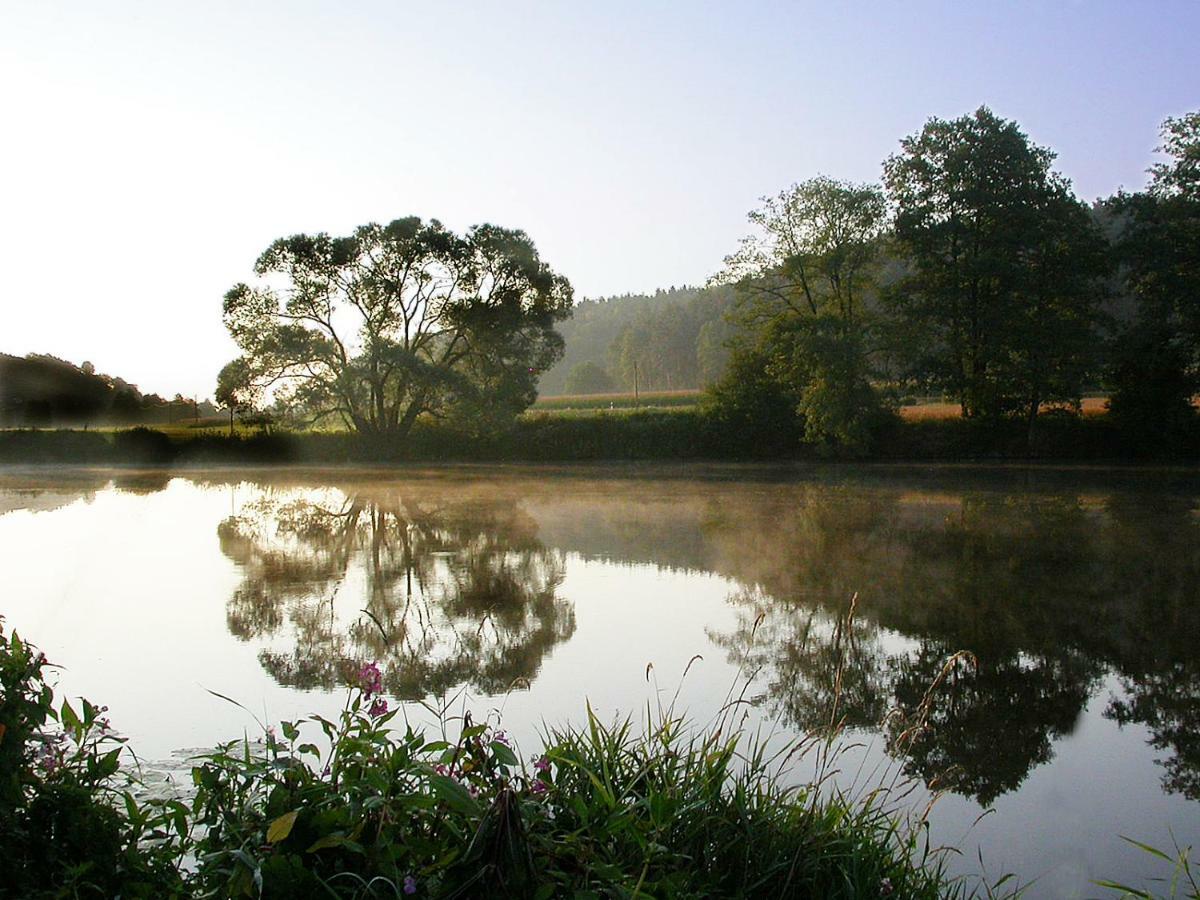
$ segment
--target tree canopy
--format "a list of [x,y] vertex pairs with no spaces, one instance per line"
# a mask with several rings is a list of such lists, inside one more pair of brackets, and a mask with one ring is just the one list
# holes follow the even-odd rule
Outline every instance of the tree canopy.
[[1117,342],[1111,376],[1113,391],[1110,408],[1126,433],[1147,448],[1170,441],[1193,420],[1192,398],[1200,383],[1200,239],[1200,111],[1164,121],[1158,151],[1168,158],[1150,168],[1151,181],[1146,191],[1130,194],[1121,192],[1107,202],[1107,209],[1123,226],[1117,241],[1117,252],[1135,308],[1133,321]]
[[224,297],[224,319],[255,385],[272,388],[275,398],[313,422],[333,416],[361,433],[403,437],[422,413],[453,420],[478,431],[512,418],[535,400],[537,374],[561,356],[562,342],[553,325],[570,312],[571,284],[542,261],[526,233],[483,224],[458,236],[437,221],[409,217],[384,225],[366,224],[345,237],[301,234],[275,241],[257,260],[258,284],[236,284]]
[[985,107],[955,120],[930,119],[920,132],[901,141],[901,151],[885,162],[885,182],[896,207],[895,234],[899,251],[911,268],[891,293],[916,375],[959,399],[965,417],[991,419],[1026,411],[1032,421],[1043,401],[1077,404],[1089,363],[1086,350],[1095,345],[1094,322],[1102,293],[1098,278],[1104,273],[1104,241],[1085,207],[1074,198],[1067,182],[1050,169],[1055,154],[1032,143],[1013,121],[1005,121]]
[[[867,443],[870,423],[880,407],[872,384],[871,341],[874,327],[864,300],[871,293],[887,219],[885,199],[877,186],[842,182],[821,176],[790,187],[748,215],[755,230],[727,260],[718,281],[736,284],[741,299],[737,314],[743,329],[741,344],[722,384],[711,393],[718,408],[734,420],[744,415],[739,406],[759,404],[758,399],[743,396],[750,385],[761,391],[764,380],[775,382],[774,394],[791,397],[794,416],[799,416],[806,440],[812,443],[861,449]],[[766,368],[761,377],[747,378],[747,369],[757,361]]]

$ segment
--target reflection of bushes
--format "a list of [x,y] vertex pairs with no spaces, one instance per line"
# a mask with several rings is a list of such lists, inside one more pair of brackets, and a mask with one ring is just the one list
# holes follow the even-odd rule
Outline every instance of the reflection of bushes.
[[1144,725],[1152,732],[1151,743],[1157,750],[1169,752],[1169,756],[1159,763],[1164,767],[1163,784],[1168,791],[1179,793],[1192,800],[1200,800],[1200,661],[1176,663],[1161,671],[1146,673],[1136,678],[1123,679],[1126,696],[1112,701],[1105,714],[1123,725],[1133,723]]
[[902,660],[893,688],[897,708],[890,724],[889,747],[904,757],[907,774],[975,798],[984,807],[1021,784],[1031,769],[1052,759],[1052,740],[1070,733],[1098,680],[1099,667],[1070,656],[1055,660],[1009,658],[952,664],[940,679],[950,653],[945,645],[924,644],[916,656]]
[[[883,488],[799,484],[742,512],[732,503],[719,503],[704,527],[727,574],[759,588],[734,600],[748,608],[735,633],[713,637],[747,671],[761,671],[767,700],[797,728],[816,728],[836,713],[849,726],[872,728],[895,709],[895,736],[918,718],[926,691],[951,653],[966,649],[978,659],[978,669],[958,669],[935,693],[923,727],[890,749],[909,758],[908,771],[986,803],[1020,785],[1030,770],[1052,758],[1054,741],[1070,732],[1107,671],[1125,678],[1127,698],[1109,706],[1110,718],[1150,726],[1153,745],[1166,752],[1164,786],[1182,793],[1195,792],[1200,764],[1200,690],[1194,683],[1194,638],[1198,625],[1194,601],[1200,582],[1200,536],[1193,495],[1102,493],[1098,496],[1023,489],[909,495]],[[860,593],[856,620],[843,624],[845,598]],[[888,643],[888,632],[921,641],[916,647]],[[755,534],[755,553],[740,552],[746,534]]]

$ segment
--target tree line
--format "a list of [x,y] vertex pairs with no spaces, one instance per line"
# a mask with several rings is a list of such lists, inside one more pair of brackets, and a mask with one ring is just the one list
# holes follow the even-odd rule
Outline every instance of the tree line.
[[739,324],[728,369],[711,391],[710,409],[735,427],[774,433],[791,431],[808,443],[844,449],[866,449],[902,390],[943,393],[960,405],[963,418],[988,425],[1021,422],[1031,435],[1047,408],[1078,415],[1084,389],[1097,386],[1111,393],[1110,412],[1126,432],[1149,444],[1167,442],[1193,425],[1200,343],[1200,318],[1195,311],[1200,275],[1200,112],[1164,122],[1159,162],[1143,192],[1117,194],[1090,207],[1077,199],[1066,179],[1052,169],[1053,152],[1031,142],[1018,126],[983,107],[956,120],[931,119],[884,162],[882,186],[818,177],[790,187],[749,215],[753,230],[713,282],[734,286],[739,297],[733,314]]
[[736,303],[736,292],[727,285],[673,287],[650,293],[581,300],[574,306],[571,317],[557,326],[564,339],[564,356],[541,376],[538,388],[542,395],[589,394],[634,390],[681,390],[701,388],[716,381],[723,373],[729,358],[729,342],[738,328],[729,315]]
[[218,410],[209,402],[185,398],[178,394],[170,401],[154,393],[142,394],[137,387],[121,378],[97,372],[92,364],[86,361],[79,365],[46,354],[32,354],[22,357],[0,354],[0,427],[42,427],[62,425],[163,423],[212,415]]

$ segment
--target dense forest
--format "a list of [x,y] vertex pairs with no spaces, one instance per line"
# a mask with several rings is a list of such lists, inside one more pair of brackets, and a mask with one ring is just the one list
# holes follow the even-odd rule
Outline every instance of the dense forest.
[[804,443],[837,451],[868,451],[903,395],[938,394],[959,405],[963,419],[989,427],[1026,427],[1029,444],[1046,413],[1079,416],[1085,391],[1106,392],[1112,421],[1147,447],[1171,445],[1195,428],[1194,398],[1200,372],[1200,112],[1165,120],[1147,188],[1085,204],[1052,166],[1055,153],[1032,142],[1017,124],[982,108],[954,120],[931,119],[884,162],[882,184],[860,184],[818,176],[785,189],[749,214],[752,230],[704,290],[687,289],[583,303],[567,328],[564,358],[542,381],[546,393],[641,387],[663,389],[708,386],[707,413],[734,430],[774,438],[787,433]]
[[650,294],[634,294],[576,302],[571,318],[557,326],[565,341],[563,358],[541,376],[539,391],[546,396],[633,390],[635,386],[643,390],[674,390],[702,388],[721,376],[729,357],[729,343],[737,328],[731,317],[736,301],[736,292],[727,285],[704,287],[673,287]]

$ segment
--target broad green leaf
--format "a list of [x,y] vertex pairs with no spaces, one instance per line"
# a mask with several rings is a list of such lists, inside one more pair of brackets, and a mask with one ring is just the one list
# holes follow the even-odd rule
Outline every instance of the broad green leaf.
[[457,811],[472,815],[478,814],[480,810],[479,804],[458,781],[448,776],[440,775],[433,775],[430,780],[431,786],[436,796]]
[[307,848],[306,853],[313,853],[323,849],[340,846],[348,842],[344,834],[338,833],[324,835]]
[[300,810],[292,810],[278,817],[270,823],[267,833],[267,839],[268,843],[278,843],[286,839],[290,833],[295,823]]
[[518,760],[512,749],[506,745],[498,741],[493,741],[490,746],[493,754],[498,761],[504,765],[513,766],[518,765]]
[[61,709],[61,721],[65,728],[75,731],[81,728],[81,721],[67,699],[64,698]]

